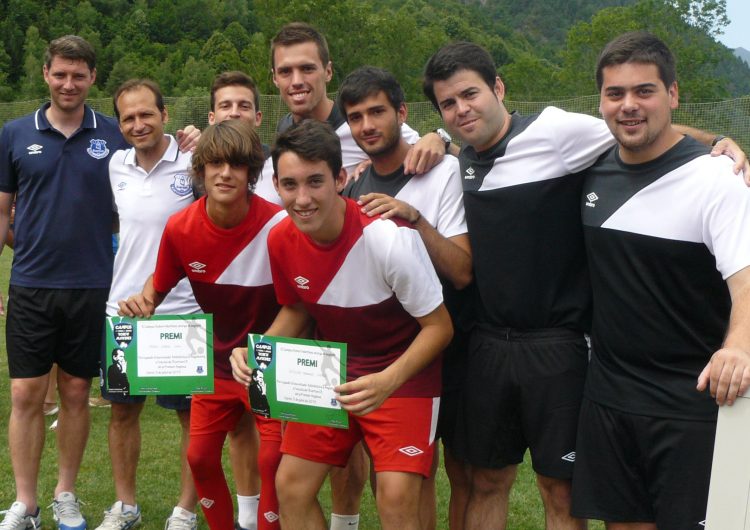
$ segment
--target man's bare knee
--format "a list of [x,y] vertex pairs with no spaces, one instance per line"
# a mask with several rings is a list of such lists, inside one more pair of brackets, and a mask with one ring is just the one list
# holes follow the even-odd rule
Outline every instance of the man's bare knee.
[[507,497],[514,482],[517,474],[517,466],[513,465],[498,469],[492,469],[475,467],[471,469],[471,487],[473,495],[485,495],[502,494]]

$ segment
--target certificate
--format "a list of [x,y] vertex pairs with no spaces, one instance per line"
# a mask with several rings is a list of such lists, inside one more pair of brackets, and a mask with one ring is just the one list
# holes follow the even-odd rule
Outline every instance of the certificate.
[[106,317],[105,328],[106,341],[105,346],[106,366],[104,372],[107,392],[128,395],[182,395],[200,393],[213,393],[213,343],[212,314],[191,314],[187,315],[156,315],[147,319],[130,318],[115,316]]
[[250,334],[248,338],[248,365],[253,371],[250,392],[251,407],[255,413],[282,420],[313,424],[339,428],[348,428],[348,413],[341,408],[333,389],[346,381],[346,360],[347,344],[341,343]]

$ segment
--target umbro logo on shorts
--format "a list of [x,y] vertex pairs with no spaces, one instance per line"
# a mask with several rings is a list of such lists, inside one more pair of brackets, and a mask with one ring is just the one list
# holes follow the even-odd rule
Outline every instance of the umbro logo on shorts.
[[42,152],[43,146],[38,144],[33,144],[27,147],[28,153],[29,155],[33,155],[42,154]]
[[575,459],[576,455],[575,451],[573,451],[561,457],[561,460],[569,462],[575,462]]
[[201,498],[199,502],[203,506],[207,509],[209,509],[214,505],[215,501],[212,499],[205,498]]
[[308,279],[303,277],[304,276],[299,276],[295,278],[294,277],[295,284],[296,283],[298,288],[307,290],[309,287],[308,285],[309,281]]
[[264,518],[270,523],[272,523],[278,520],[279,519],[279,515],[271,511],[268,511],[263,514]]
[[191,268],[191,271],[195,273],[206,273],[205,269],[206,265],[200,262],[196,261],[193,262],[188,264]]
[[599,198],[596,193],[592,192],[586,195],[586,197],[588,202],[585,203],[587,207],[589,207],[593,208],[596,206],[595,203],[598,199]]
[[416,456],[422,454],[423,452],[422,450],[416,447],[412,446],[407,446],[399,449],[399,452],[401,452],[406,455],[410,457]]

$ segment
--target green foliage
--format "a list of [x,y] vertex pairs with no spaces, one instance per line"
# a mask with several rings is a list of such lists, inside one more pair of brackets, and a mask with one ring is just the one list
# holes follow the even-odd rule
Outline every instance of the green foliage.
[[46,96],[46,88],[41,77],[41,56],[48,41],[67,33],[80,34],[94,45],[98,55],[97,82],[91,93],[107,95],[130,75],[146,75],[157,79],[166,95],[179,95],[207,89],[215,73],[228,69],[244,70],[254,77],[262,93],[274,93],[269,60],[270,40],[284,23],[299,20],[314,23],[328,38],[334,69],[331,93],[351,70],[368,63],[390,69],[402,83],[409,100],[422,100],[421,71],[429,56],[446,41],[469,40],[487,47],[496,62],[514,99],[541,99],[595,93],[592,73],[598,51],[615,34],[628,29],[649,29],[666,39],[679,58],[682,95],[693,100],[750,94],[750,69],[713,40],[727,22],[725,0],[497,0],[227,0],[7,0],[0,3],[0,100],[27,100]]

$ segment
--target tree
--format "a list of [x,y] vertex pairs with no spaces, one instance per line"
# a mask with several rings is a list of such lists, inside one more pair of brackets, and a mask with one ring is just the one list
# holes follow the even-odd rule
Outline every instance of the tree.
[[20,90],[23,94],[25,99],[33,99],[45,97],[48,93],[47,86],[43,79],[43,74],[42,70],[44,54],[47,44],[41,39],[38,28],[32,25],[27,29],[24,47],[24,74],[20,84]]
[[220,72],[230,70],[238,70],[242,68],[242,63],[239,56],[239,52],[229,40],[220,31],[215,31],[207,41],[201,50],[199,58],[206,63],[212,65],[215,71]]

